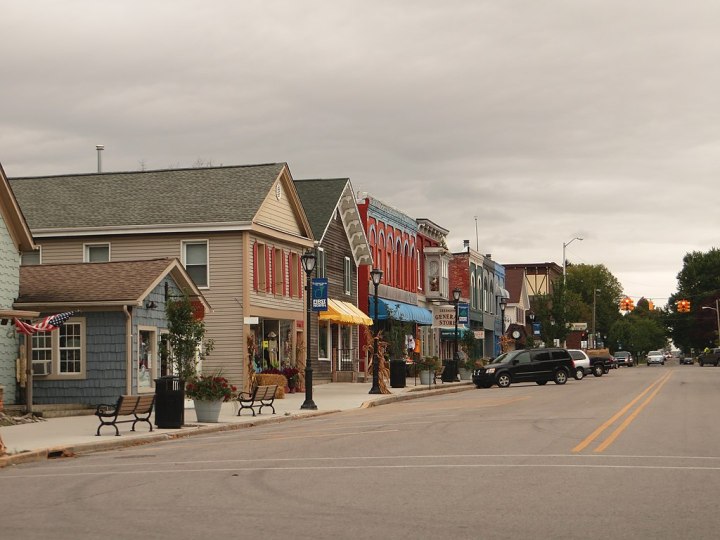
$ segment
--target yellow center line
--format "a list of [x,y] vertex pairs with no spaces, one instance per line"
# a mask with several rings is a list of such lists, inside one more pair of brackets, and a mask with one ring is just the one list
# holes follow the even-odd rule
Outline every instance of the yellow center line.
[[617,420],[622,416],[633,406],[665,378],[669,376],[670,372],[668,374],[661,377],[649,386],[640,394],[609,419],[600,426],[581,442],[577,446],[572,449],[572,452],[579,452],[585,449],[589,445]]
[[649,397],[632,413],[625,419],[619,427],[615,429],[607,439],[594,450],[596,452],[603,452],[608,446],[614,442],[617,437],[621,434],[646,406],[659,392],[663,386],[669,379],[673,372],[669,372],[667,376],[662,381],[655,389]]

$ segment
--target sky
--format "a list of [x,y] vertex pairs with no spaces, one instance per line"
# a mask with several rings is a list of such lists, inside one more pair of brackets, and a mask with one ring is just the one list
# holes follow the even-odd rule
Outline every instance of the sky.
[[0,94],[0,161],[8,177],[97,172],[96,144],[104,144],[102,171],[129,171],[186,167],[287,162],[294,179],[349,177],[356,192],[366,192],[415,218],[426,218],[449,230],[448,248],[461,252],[464,240],[499,263],[562,262],[563,250],[570,264],[604,264],[632,298],[649,297],[660,307],[675,292],[684,254],[718,247],[719,218],[716,181],[720,168],[720,3],[715,0],[542,0],[324,0],[122,0],[35,0],[31,2],[4,2],[0,30],[4,42]]

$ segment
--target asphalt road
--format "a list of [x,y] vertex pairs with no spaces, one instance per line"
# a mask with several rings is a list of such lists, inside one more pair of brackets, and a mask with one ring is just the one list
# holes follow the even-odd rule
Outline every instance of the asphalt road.
[[332,415],[68,459],[22,465],[0,471],[1,539],[175,538],[352,539],[484,538],[681,539],[717,538],[720,527],[720,368],[669,365],[617,369],[600,378],[590,377],[561,386],[514,385],[506,389],[476,389]]

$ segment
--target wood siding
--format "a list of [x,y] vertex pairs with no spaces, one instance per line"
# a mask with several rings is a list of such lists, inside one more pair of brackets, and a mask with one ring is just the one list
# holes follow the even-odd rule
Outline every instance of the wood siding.
[[298,216],[290,198],[286,185],[281,179],[277,179],[275,185],[281,185],[280,199],[276,198],[276,188],[274,187],[268,194],[256,215],[255,222],[288,233],[296,235],[302,235]]

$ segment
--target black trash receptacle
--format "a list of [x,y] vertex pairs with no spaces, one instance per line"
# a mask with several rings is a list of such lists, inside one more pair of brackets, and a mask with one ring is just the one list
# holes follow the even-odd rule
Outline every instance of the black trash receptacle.
[[406,364],[404,360],[398,359],[390,360],[390,384],[392,388],[404,388],[406,385]]
[[458,373],[458,360],[444,360],[443,363],[444,368],[441,379],[444,382],[453,382],[457,381]]
[[156,387],[155,410],[155,425],[159,428],[169,429],[182,427],[184,423],[184,403],[185,399],[184,384],[178,376],[163,376],[155,380]]

